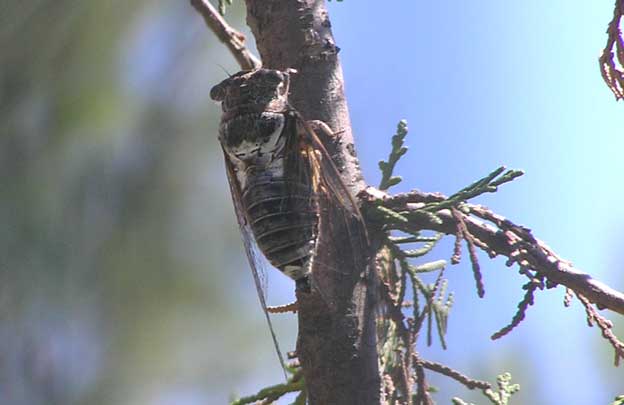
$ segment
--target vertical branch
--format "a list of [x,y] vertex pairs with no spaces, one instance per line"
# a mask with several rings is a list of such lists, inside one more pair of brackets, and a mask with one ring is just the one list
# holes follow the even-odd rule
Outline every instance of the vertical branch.
[[[313,289],[312,293],[298,293],[299,313],[299,332],[297,352],[301,362],[311,404],[379,404],[380,386],[377,358],[372,294],[370,273],[360,264],[368,252],[360,252],[362,257],[349,261],[344,258],[353,238],[362,237],[349,232],[354,228],[348,225],[340,227],[340,234],[333,234],[334,249],[321,249],[318,259],[326,265],[313,268],[314,277],[322,287],[322,296]],[[298,73],[292,76],[290,102],[306,120],[320,120],[328,124],[336,136],[326,146],[340,172],[343,181],[354,195],[364,186],[355,154],[348,111],[343,89],[343,79],[336,46],[331,31],[331,26],[323,0],[246,0],[248,24],[252,29],[264,67],[282,70],[293,67]],[[338,218],[330,211],[325,213],[332,224],[343,224],[346,218]]]

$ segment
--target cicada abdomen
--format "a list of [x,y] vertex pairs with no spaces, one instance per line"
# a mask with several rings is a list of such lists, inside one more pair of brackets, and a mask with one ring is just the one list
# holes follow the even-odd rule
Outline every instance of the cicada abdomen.
[[314,198],[309,186],[295,177],[284,174],[284,176],[251,176],[250,180],[242,195],[242,203],[245,208],[252,232],[259,247],[271,264],[296,281],[304,283],[310,269],[317,233],[318,213]]
[[223,149],[235,207],[244,238],[253,237],[258,247],[271,264],[296,281],[298,288],[308,288],[308,277],[314,256],[314,250],[318,233],[319,211],[316,195],[318,180],[312,160],[307,158],[298,133],[298,117],[288,106],[289,73],[273,70],[260,69],[250,72],[241,72],[225,80],[213,88],[210,97],[222,103],[223,113],[220,128],[219,139]]

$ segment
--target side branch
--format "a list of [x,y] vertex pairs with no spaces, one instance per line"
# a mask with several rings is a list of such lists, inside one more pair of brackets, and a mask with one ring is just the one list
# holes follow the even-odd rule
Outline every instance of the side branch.
[[[507,266],[517,263],[523,268],[530,268],[548,279],[548,288],[561,284],[581,294],[602,309],[607,308],[624,316],[624,294],[611,288],[587,274],[573,267],[572,264],[562,259],[543,242],[533,237],[530,230],[514,223],[480,205],[464,204],[465,209],[460,214],[468,231],[481,242],[476,245],[493,257],[500,255],[508,257]],[[438,193],[426,193],[417,190],[389,197],[382,204],[397,211],[412,210],[419,204],[445,201],[447,197]],[[450,210],[446,209],[435,213],[441,221],[425,216],[412,217],[413,225],[421,229],[433,230],[451,235],[457,233],[458,221]]]
[[602,54],[599,59],[601,73],[604,81],[614,94],[617,100],[624,99],[624,39],[622,35],[621,25],[624,14],[624,0],[615,0],[613,20],[609,23],[607,30],[608,39]]
[[480,389],[485,390],[491,388],[491,384],[489,382],[477,380],[470,378],[463,374],[449,367],[439,363],[425,360],[420,360],[421,365],[425,368],[444,375],[449,377],[457,381],[465,386],[470,389]]
[[248,50],[245,45],[245,36],[241,33],[231,27],[208,0],[190,0],[191,5],[203,16],[206,24],[213,32],[221,42],[225,44],[243,70],[252,70],[261,67],[261,63],[259,59]]

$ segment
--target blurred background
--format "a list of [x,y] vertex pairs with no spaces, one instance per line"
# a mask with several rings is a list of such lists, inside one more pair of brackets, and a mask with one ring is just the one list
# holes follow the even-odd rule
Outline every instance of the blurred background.
[[[253,393],[260,387],[281,381],[281,371],[275,358],[242,249],[217,140],[219,106],[208,98],[211,86],[239,69],[187,1],[2,0],[0,7],[0,367],[0,404],[21,405],[55,404],[190,405],[226,403],[232,396]],[[564,257],[618,290],[624,290],[624,193],[621,176],[624,171],[624,104],[616,102],[600,77],[597,58],[606,40],[604,32],[612,14],[613,1],[486,2],[413,2],[346,1],[329,3],[336,40],[340,47],[357,146],[367,180],[376,185],[380,178],[376,163],[387,156],[396,123],[404,117],[410,123],[410,152],[396,170],[405,178],[396,189],[453,192],[502,164],[527,170],[526,176],[479,202],[528,227]],[[596,328],[588,328],[581,305],[563,308],[563,289],[540,292],[526,319],[511,335],[493,343],[488,337],[510,320],[522,295],[522,279],[500,259],[489,261],[483,257],[486,298],[478,300],[468,263],[446,270],[456,303],[450,317],[448,350],[421,347],[423,357],[449,364],[474,377],[491,380],[508,370],[523,387],[512,404],[605,404],[624,391],[624,369],[612,367],[613,353]],[[455,395],[482,404],[485,399],[433,374],[439,404]],[[274,271],[270,278],[270,303],[280,304],[292,299],[292,282]],[[294,348],[297,319],[289,315],[274,319],[285,351]],[[246,33],[242,1],[235,1],[226,18]],[[436,250],[428,260],[450,257],[450,242]],[[618,335],[624,338],[624,321],[612,315]]]

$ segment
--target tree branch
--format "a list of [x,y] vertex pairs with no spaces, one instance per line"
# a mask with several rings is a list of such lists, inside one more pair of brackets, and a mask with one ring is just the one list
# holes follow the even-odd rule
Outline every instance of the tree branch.
[[245,36],[241,33],[231,27],[208,0],[190,0],[191,5],[202,15],[206,24],[213,32],[221,42],[225,44],[243,70],[252,70],[261,66],[260,60],[247,49],[245,45]]
[[[624,316],[624,294],[611,288],[587,274],[573,267],[571,263],[561,258],[543,242],[534,237],[529,229],[520,226],[480,205],[464,204],[468,213],[460,213],[468,231],[483,244],[477,245],[492,257],[499,255],[508,257],[508,267],[517,262],[520,266],[531,268],[548,279],[551,283],[563,285],[581,294],[602,309],[607,308]],[[400,194],[386,199],[384,205],[397,210],[412,210],[414,204],[446,201],[445,195],[437,193],[426,193],[415,190],[408,193]],[[414,218],[414,225],[423,229],[433,230],[447,234],[453,234],[457,232],[458,221],[448,209],[437,212],[437,216],[441,219],[439,223],[425,216]]]

